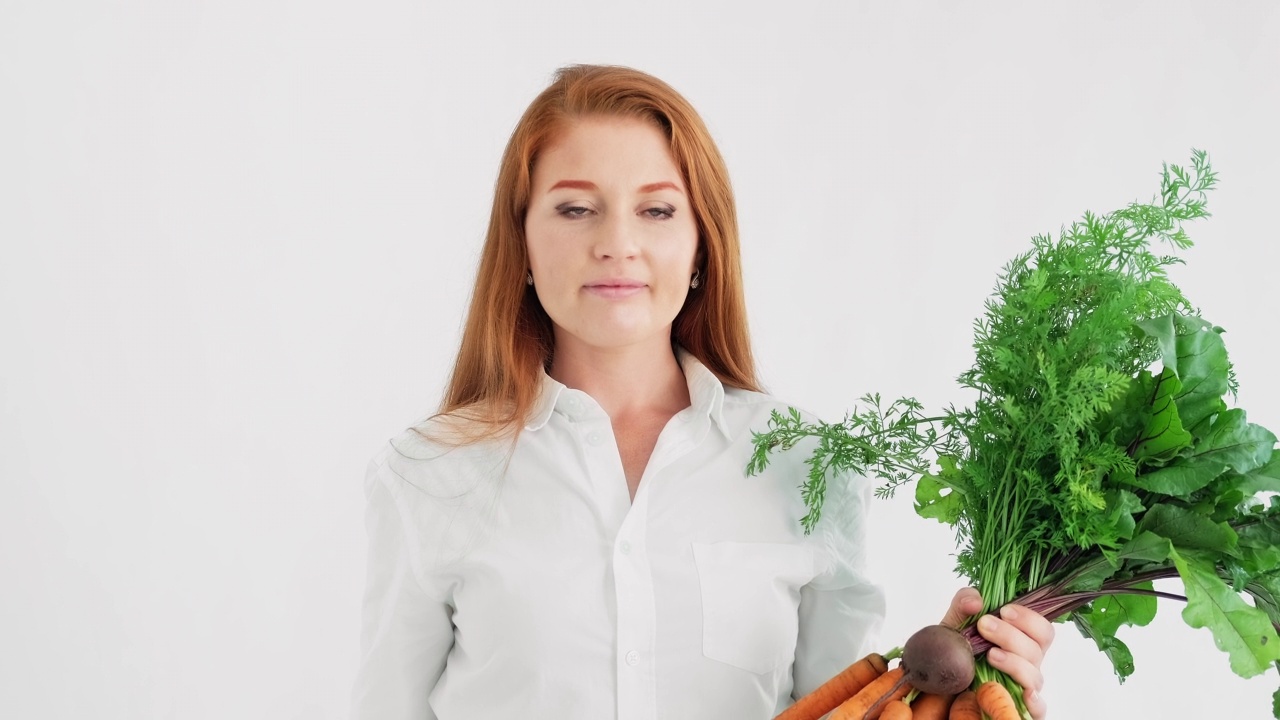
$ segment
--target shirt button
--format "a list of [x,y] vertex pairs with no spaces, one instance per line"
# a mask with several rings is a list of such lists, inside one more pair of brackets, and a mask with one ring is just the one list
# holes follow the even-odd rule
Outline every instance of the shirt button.
[[602,437],[600,433],[593,431],[587,436],[587,440],[590,444],[595,445],[601,444]]
[[625,659],[626,663],[631,666],[636,666],[639,662],[639,653],[633,649],[626,654]]
[[629,554],[631,550],[631,544],[627,541],[622,541],[619,546],[619,548],[622,554]]

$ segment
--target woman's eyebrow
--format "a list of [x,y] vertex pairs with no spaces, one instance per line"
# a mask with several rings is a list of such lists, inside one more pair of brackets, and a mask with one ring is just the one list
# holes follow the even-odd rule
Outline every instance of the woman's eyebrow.
[[[548,192],[563,188],[577,189],[589,191],[595,191],[599,189],[593,182],[582,180],[561,180],[549,188]],[[679,192],[683,192],[680,187],[673,183],[668,181],[661,181],[644,185],[639,188],[639,192],[644,193],[648,193],[655,192],[662,189],[670,189]]]
[[549,192],[562,188],[570,188],[591,191],[599,189],[594,183],[582,180],[561,180],[553,185],[548,191]]
[[638,190],[642,193],[648,193],[655,192],[662,189],[670,189],[679,192],[683,192],[680,187],[673,183],[668,181],[662,181],[641,186]]

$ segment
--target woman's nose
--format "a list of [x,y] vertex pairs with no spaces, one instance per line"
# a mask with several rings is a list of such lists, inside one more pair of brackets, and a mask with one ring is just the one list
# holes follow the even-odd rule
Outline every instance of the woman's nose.
[[599,259],[612,258],[623,258],[632,257],[638,253],[639,247],[637,234],[638,230],[634,225],[631,218],[624,213],[613,213],[608,216],[605,221],[598,226],[598,233],[595,244],[595,254]]

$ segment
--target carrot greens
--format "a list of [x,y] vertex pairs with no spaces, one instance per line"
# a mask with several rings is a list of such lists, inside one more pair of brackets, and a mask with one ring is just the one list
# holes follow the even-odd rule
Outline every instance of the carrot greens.
[[[1159,598],[1184,602],[1183,618],[1192,628],[1208,628],[1236,674],[1247,677],[1261,674],[1280,659],[1280,497],[1280,459],[1276,436],[1227,403],[1238,388],[1219,328],[1203,319],[1167,274],[1181,259],[1152,248],[1157,239],[1176,250],[1192,245],[1181,223],[1206,217],[1204,196],[1216,181],[1205,152],[1193,150],[1191,171],[1165,164],[1158,198],[1104,215],[1087,214],[1058,237],[1035,236],[1030,250],[1006,263],[974,329],[974,364],[957,377],[961,387],[977,393],[971,406],[929,416],[912,397],[886,403],[870,394],[839,423],[809,422],[797,412],[774,413],[766,431],[754,434],[755,450],[747,472],[758,473],[772,454],[814,439],[802,492],[809,513],[801,520],[807,534],[820,521],[828,480],[848,473],[878,476],[877,496],[887,497],[913,481],[917,514],[954,526],[959,546],[957,569],[981,591],[987,611],[1018,601],[1053,619],[1069,620],[1109,657],[1121,682],[1135,670],[1132,654],[1115,633],[1122,625],[1144,626],[1154,618]],[[1016,691],[1016,684],[979,658],[977,684],[994,678]],[[990,647],[971,624],[963,630],[979,657]],[[1155,582],[1179,577],[1185,594],[1156,590]],[[1011,695],[1025,718],[1021,690]],[[1273,712],[1280,719],[1279,692]]]

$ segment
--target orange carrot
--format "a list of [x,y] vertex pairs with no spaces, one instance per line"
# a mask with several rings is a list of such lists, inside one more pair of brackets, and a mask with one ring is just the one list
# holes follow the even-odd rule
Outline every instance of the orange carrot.
[[885,710],[880,716],[880,720],[913,720],[913,712],[912,707],[903,701],[896,700],[886,704]]
[[887,663],[883,656],[877,653],[871,653],[852,664],[815,690],[800,698],[797,702],[777,716],[774,720],[817,720],[854,695],[871,682],[887,671]]
[[903,669],[901,665],[887,671],[837,708],[830,717],[830,720],[874,720],[879,717],[888,703],[901,699],[911,690],[911,686],[906,682]]
[[914,720],[947,720],[948,712],[954,696],[930,694],[920,694],[911,705]]
[[976,692],[979,707],[994,720],[1022,720],[1011,695],[1005,687],[997,681],[992,680],[983,683]]
[[967,690],[958,695],[952,703],[950,710],[949,720],[982,720],[982,713],[979,707],[975,691]]

